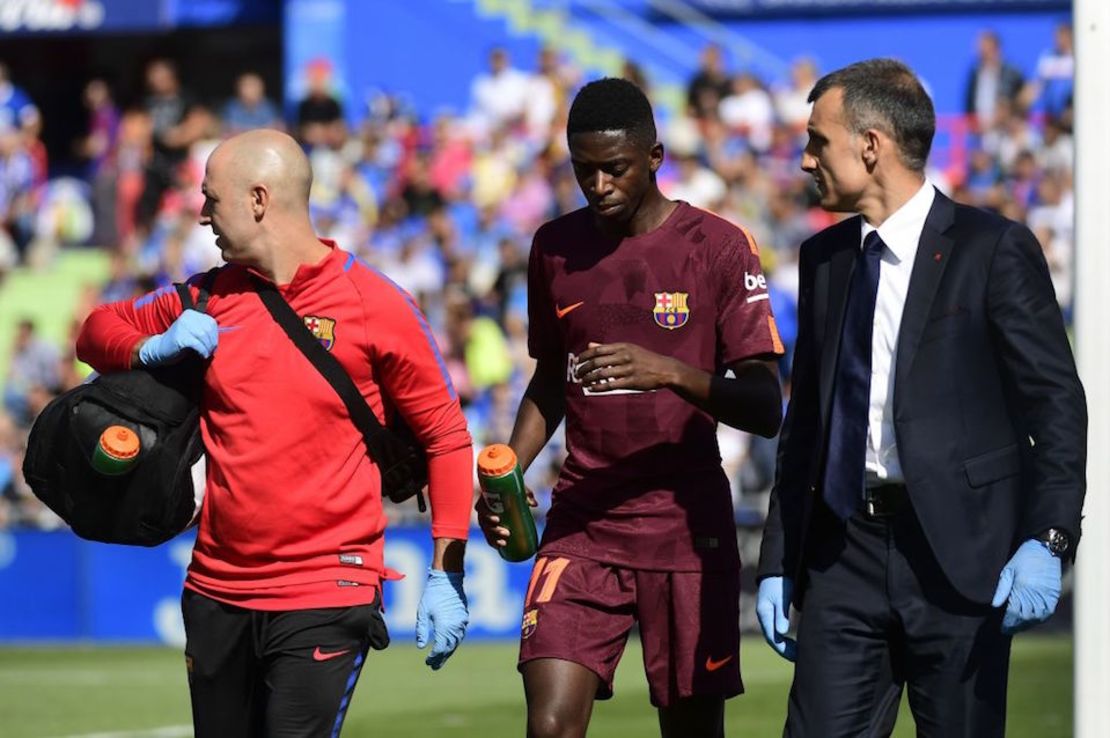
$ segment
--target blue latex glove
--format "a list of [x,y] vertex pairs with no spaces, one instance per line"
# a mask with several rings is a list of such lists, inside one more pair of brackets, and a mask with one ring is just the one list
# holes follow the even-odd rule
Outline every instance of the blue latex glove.
[[768,577],[761,581],[758,590],[756,612],[765,640],[780,655],[792,662],[796,661],[797,645],[795,640],[786,636],[790,626],[789,610],[794,584],[792,578],[778,577]]
[[1050,553],[1045,543],[1037,540],[1028,540],[1021,545],[1002,571],[992,603],[993,607],[1007,606],[1002,623],[1002,633],[1011,634],[1027,629],[1047,620],[1054,613],[1061,591],[1061,561]]
[[463,586],[463,574],[429,569],[424,591],[418,607],[416,621],[416,645],[423,650],[431,641],[432,647],[425,661],[433,670],[439,670],[465,637],[468,621],[467,599]]
[[140,348],[139,359],[144,366],[154,366],[169,363],[179,358],[185,350],[191,349],[204,358],[208,358],[216,348],[218,340],[218,329],[216,321],[209,315],[190,309],[184,311],[165,332],[151,336]]

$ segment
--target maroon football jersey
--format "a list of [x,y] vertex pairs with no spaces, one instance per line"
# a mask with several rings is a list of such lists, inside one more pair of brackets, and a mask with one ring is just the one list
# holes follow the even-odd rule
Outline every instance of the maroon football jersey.
[[594,226],[592,214],[584,208],[546,224],[536,234],[529,263],[529,351],[534,358],[566,363],[566,435],[568,455],[558,480],[541,547],[547,556],[561,552],[628,567],[680,571],[733,568],[739,565],[729,483],[721,468],[715,419],[668,389],[651,392],[587,393],[573,375],[573,366],[590,343],[629,342],[711,372],[723,374],[727,365],[742,359],[782,354],[755,243],[742,229],[686,203],[680,203],[663,224],[650,233],[621,239],[605,236]]

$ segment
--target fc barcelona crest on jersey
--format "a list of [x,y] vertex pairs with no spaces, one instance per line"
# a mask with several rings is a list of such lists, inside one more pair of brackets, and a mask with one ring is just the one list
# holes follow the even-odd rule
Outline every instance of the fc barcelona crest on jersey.
[[663,292],[654,294],[656,303],[653,312],[654,320],[660,326],[669,330],[676,329],[685,325],[689,318],[690,312],[688,305],[688,293],[682,292]]
[[335,340],[335,332],[336,320],[324,317],[306,316],[303,319],[306,326],[309,330],[319,341],[325,349],[330,350],[334,344]]
[[526,612],[523,617],[522,622],[521,636],[524,640],[528,638],[535,632],[538,622],[538,612],[535,608]]

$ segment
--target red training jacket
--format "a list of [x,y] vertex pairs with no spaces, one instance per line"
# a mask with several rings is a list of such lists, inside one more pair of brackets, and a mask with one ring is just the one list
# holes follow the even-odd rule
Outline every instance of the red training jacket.
[[[255,610],[285,610],[369,604],[385,575],[382,537],[387,522],[381,503],[380,476],[341,400],[269,314],[252,286],[247,268],[229,264],[218,272],[206,310],[219,325],[219,343],[206,372],[200,425],[207,452],[207,486],[196,543],[185,586],[214,599]],[[289,284],[277,286],[281,294],[346,369],[381,422],[395,407],[409,424],[428,452],[433,536],[466,539],[472,498],[472,446],[459,402],[424,316],[408,294],[384,276],[326,241],[332,252],[318,264],[301,266]],[[87,318],[77,342],[77,355],[102,373],[126,369],[137,341],[166,330],[182,311],[175,290],[166,287],[134,300],[100,306]],[[188,281],[195,295],[201,274]]]

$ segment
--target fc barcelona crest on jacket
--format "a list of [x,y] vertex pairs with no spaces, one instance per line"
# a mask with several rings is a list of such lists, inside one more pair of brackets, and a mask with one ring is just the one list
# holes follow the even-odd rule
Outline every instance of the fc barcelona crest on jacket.
[[688,293],[682,292],[663,292],[654,294],[656,303],[653,312],[654,320],[660,326],[669,330],[676,329],[684,325],[688,320],[690,312],[688,305]]
[[335,340],[335,332],[336,320],[324,317],[305,316],[303,318],[305,325],[309,330],[320,342],[325,349],[330,350],[334,344]]

